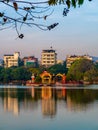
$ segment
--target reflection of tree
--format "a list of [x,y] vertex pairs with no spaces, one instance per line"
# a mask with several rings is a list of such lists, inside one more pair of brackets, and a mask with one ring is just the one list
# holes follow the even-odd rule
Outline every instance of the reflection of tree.
[[67,107],[71,110],[77,110],[86,109],[90,103],[95,102],[93,101],[97,98],[96,97],[98,98],[98,95],[96,91],[90,90],[86,89],[88,90],[84,89],[73,89],[71,90],[67,90]]
[[60,89],[57,89],[56,92],[56,96],[57,100],[66,100],[66,91],[68,91],[64,88]]
[[[69,110],[74,110],[76,111],[85,110],[92,107],[90,105],[96,100],[98,100],[98,90],[82,89],[68,89],[62,88],[56,89],[58,88],[45,87],[41,87],[43,88],[24,88],[26,89],[18,88],[6,88],[0,89],[0,96],[3,102],[3,106],[5,111],[11,112],[17,115],[23,110],[24,110],[27,112],[28,109],[31,113],[32,112],[35,110],[41,105],[42,109],[42,114],[47,117],[53,117],[56,115],[57,111],[57,103],[61,102],[60,107],[64,107],[63,106],[62,102],[63,100]],[[38,102],[41,101],[43,102]],[[65,108],[66,110],[66,107]]]

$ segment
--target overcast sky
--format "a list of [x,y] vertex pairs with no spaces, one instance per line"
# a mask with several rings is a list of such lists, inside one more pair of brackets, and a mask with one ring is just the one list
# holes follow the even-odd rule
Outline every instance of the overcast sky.
[[3,58],[3,55],[6,54],[12,54],[17,51],[19,51],[21,55],[21,57],[26,56],[33,55],[38,58],[39,58],[40,61],[41,53],[41,51],[44,49],[50,49],[51,46],[55,49],[58,55],[58,59],[62,59],[65,60],[67,54],[68,55],[72,55],[76,54],[77,55],[81,55],[88,54],[92,56],[98,56],[98,0],[93,0],[92,2],[88,2],[88,0],[85,0],[84,4],[79,8],[80,7],[75,8],[77,9],[71,8],[69,13],[68,13],[67,17],[63,17],[62,14],[63,9],[60,5],[58,9],[58,7],[54,7],[56,8],[53,14],[45,21],[47,25],[55,22],[59,22],[59,25],[54,29],[50,31],[44,31],[40,30],[37,28],[36,27],[30,28],[23,27],[21,31],[25,35],[24,39],[18,39],[16,40],[17,35],[14,29],[11,29],[0,31],[0,58]]

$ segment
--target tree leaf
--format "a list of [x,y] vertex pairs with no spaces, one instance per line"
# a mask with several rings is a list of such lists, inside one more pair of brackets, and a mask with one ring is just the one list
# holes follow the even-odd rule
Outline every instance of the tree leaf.
[[3,18],[3,21],[6,22],[7,20],[7,18]]
[[4,15],[5,14],[0,12],[0,17],[3,17]]
[[15,2],[13,2],[14,9],[17,11],[18,9],[18,4]]
[[48,19],[47,18],[47,14],[45,17],[44,15],[44,20]]
[[23,16],[23,21],[26,21],[27,20],[28,12],[25,16],[24,18]]
[[75,9],[76,7],[76,0],[72,0],[72,7],[73,5]]
[[70,4],[71,4],[70,0],[67,0],[66,3],[68,7],[69,8],[70,8]]

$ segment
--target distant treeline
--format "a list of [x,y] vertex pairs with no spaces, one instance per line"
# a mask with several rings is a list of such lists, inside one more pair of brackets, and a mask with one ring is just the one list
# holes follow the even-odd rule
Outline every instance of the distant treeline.
[[65,62],[62,64],[57,64],[52,66],[48,68],[42,67],[44,66],[39,66],[38,68],[28,67],[20,66],[22,67],[14,67],[6,68],[0,67],[0,83],[12,83],[10,82],[15,83],[24,83],[28,80],[32,80],[31,79],[32,74],[35,75],[35,81],[37,82],[41,82],[40,74],[45,70],[46,70],[53,75],[55,75],[59,73],[67,75],[66,76],[66,80],[69,81],[85,81],[93,83],[94,82],[98,82],[98,63],[93,63],[92,61],[85,59],[79,59],[81,60],[76,60],[71,66],[68,70],[66,67],[66,62]]

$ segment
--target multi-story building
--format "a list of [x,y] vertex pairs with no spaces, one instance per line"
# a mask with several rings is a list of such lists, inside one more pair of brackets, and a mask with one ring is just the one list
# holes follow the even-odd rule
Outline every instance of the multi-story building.
[[80,60],[78,59],[84,58],[90,60],[92,60],[92,57],[88,55],[76,56],[78,55],[68,55],[66,58],[66,67],[69,68],[70,68],[70,67],[75,60]]
[[19,66],[20,54],[19,52],[15,52],[14,54],[5,54],[4,57],[4,67],[6,68],[14,66]]
[[38,67],[38,58],[36,58],[33,56],[27,56],[29,57],[24,57],[23,60],[25,66],[27,66]]
[[57,55],[56,51],[52,49],[52,46],[51,49],[43,50],[42,49],[41,58],[41,65],[46,66],[44,67],[49,67],[56,64],[57,62]]

